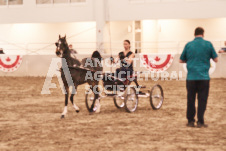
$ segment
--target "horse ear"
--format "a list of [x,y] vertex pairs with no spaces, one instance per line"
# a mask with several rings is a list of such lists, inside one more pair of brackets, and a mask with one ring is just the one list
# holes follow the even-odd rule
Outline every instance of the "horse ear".
[[61,38],[60,34],[59,36],[59,40]]
[[66,38],[66,33],[65,35],[65,40]]

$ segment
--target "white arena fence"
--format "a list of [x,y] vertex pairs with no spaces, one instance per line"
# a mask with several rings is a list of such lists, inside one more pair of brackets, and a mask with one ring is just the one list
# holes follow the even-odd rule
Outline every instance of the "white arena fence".
[[[5,41],[0,41],[0,48],[4,48],[3,49],[6,54],[12,55],[16,54],[21,55],[54,55],[55,53],[56,45],[55,47],[55,42],[43,43],[13,43]],[[133,41],[135,42],[131,42],[131,50],[144,53],[157,53],[161,54],[172,53],[176,54],[177,53],[181,53],[185,45],[188,41],[161,41],[157,42],[153,41],[143,41],[145,42],[137,41]],[[71,42],[68,44],[72,44],[74,49],[80,54],[92,54],[93,51],[97,49],[102,51],[102,54],[119,54],[117,53],[123,50],[123,45],[122,41],[115,41],[113,42],[106,42],[99,44],[95,42]],[[222,40],[217,40],[215,41],[211,41],[213,44],[216,51],[217,51],[222,47],[224,47],[224,41]]]
[[[14,76],[18,77],[29,76],[46,76],[53,58],[59,58],[54,55],[4,55],[0,55],[0,76]],[[161,61],[161,59],[164,61],[164,57],[168,55],[174,56],[173,57],[172,61],[168,67],[163,70],[166,70],[169,74],[173,73],[182,74],[183,79],[187,78],[186,77],[186,70],[184,69],[184,65],[179,63],[179,60],[180,54],[173,54],[167,53],[169,54],[147,54],[155,58],[160,58],[159,60]],[[211,78],[226,78],[226,70],[225,66],[226,62],[226,53],[224,54],[219,54],[219,62],[214,66],[214,70],[212,74],[211,73]],[[136,62],[134,64],[134,70],[137,71],[151,71],[146,67],[148,66],[143,65],[142,60],[139,58],[145,54],[136,54],[136,58],[137,58]],[[104,72],[108,72],[112,71],[115,72],[116,67],[111,68],[111,67],[105,65],[104,63]],[[81,59],[86,57],[90,57],[90,54],[77,54],[77,58],[81,60]],[[110,54],[108,55],[102,55],[102,57],[106,59],[110,58]],[[16,64],[16,58],[19,63]],[[116,55],[113,56],[116,57]]]

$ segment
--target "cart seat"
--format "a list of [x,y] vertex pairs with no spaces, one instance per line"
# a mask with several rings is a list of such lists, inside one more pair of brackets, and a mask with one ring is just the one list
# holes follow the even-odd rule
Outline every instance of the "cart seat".
[[133,77],[137,78],[138,75],[133,73],[134,74],[130,75],[130,78],[134,78]]

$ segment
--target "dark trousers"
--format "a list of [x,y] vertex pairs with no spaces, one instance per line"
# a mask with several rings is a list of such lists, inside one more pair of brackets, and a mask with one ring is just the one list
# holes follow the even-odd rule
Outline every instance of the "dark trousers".
[[[133,74],[133,70],[129,68],[121,67],[122,68],[117,68],[116,71],[116,75],[118,78],[122,78],[127,79],[127,77]],[[120,77],[118,76],[121,71]]]
[[195,106],[196,95],[197,93],[198,103],[198,111],[197,115],[198,121],[199,122],[203,124],[204,124],[204,115],[206,108],[209,91],[209,80],[188,80],[186,81],[187,95],[187,116],[188,122],[195,122],[196,107]]

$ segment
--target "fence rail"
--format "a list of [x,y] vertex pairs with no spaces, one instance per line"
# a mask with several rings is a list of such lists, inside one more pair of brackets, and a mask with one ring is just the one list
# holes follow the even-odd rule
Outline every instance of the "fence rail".
[[[0,42],[0,48],[4,48],[3,49],[6,54],[11,54],[32,55],[41,55],[48,54],[52,55],[55,54],[55,50],[56,48],[55,43],[12,43]],[[161,41],[157,42],[151,41],[147,42],[139,41],[133,41],[135,42],[131,42],[131,50],[135,51],[135,50],[139,53],[181,53],[185,45],[188,41]],[[96,42],[71,42],[71,45],[72,43],[74,49],[80,54],[90,54],[95,50],[99,48],[96,48],[97,44]],[[111,44],[108,42],[101,44],[102,49],[105,54],[112,54],[110,53],[116,54],[124,49],[121,41],[119,42],[112,42]],[[215,41],[211,41],[213,44],[216,51],[217,51],[222,47],[224,47],[224,41],[222,40],[217,40]]]

